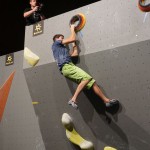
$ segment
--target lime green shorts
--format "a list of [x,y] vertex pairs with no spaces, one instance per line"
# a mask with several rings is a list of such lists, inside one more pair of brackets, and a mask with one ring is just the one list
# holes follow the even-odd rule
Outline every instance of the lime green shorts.
[[73,81],[79,84],[80,82],[86,80],[90,80],[90,81],[86,86],[87,89],[90,89],[94,83],[95,81],[92,77],[80,68],[76,66],[72,63],[68,63],[70,64],[65,64],[62,68],[62,72],[65,77],[68,78]]

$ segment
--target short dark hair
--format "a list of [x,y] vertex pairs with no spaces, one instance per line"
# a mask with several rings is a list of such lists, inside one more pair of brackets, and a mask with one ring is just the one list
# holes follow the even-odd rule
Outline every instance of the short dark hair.
[[[30,3],[32,0],[29,0]],[[38,0],[35,1],[38,2]]]
[[53,39],[54,43],[57,37],[58,39],[61,35],[63,37],[65,36],[61,34],[57,34],[53,36]]

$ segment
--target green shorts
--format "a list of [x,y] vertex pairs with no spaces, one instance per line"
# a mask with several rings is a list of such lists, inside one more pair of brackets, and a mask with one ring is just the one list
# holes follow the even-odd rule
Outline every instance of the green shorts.
[[90,80],[90,81],[86,86],[87,89],[90,89],[94,83],[95,81],[92,77],[80,68],[76,66],[72,63],[68,63],[70,64],[65,64],[62,68],[62,72],[65,77],[68,78],[73,81],[79,84],[80,82],[86,80]]

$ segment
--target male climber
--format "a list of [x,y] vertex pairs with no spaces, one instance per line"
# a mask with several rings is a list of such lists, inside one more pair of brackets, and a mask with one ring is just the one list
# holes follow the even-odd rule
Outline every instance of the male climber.
[[[64,39],[64,36],[62,34],[58,34],[54,35],[53,40],[54,42],[52,46],[53,55],[57,63],[59,69],[64,76],[77,83],[78,83],[77,89],[72,97],[67,103],[76,109],[78,108],[77,102],[77,98],[79,94],[85,87],[88,89],[92,88],[95,93],[102,99],[106,106],[107,107],[113,106],[114,104],[118,103],[118,100],[114,99],[110,99],[105,96],[99,87],[96,83],[96,81],[87,73],[80,68],[73,64],[71,57],[79,56],[78,55],[78,51],[76,43],[76,37],[75,26],[73,23],[70,27],[71,33],[70,37]],[[69,53],[68,49],[66,48],[66,44],[70,44],[68,43],[72,43],[72,47],[73,47],[72,53]]]

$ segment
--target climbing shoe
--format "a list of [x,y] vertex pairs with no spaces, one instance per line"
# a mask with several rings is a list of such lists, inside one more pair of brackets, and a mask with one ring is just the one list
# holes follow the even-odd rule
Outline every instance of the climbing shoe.
[[78,109],[78,107],[76,103],[73,101],[71,100],[67,103],[76,109]]
[[109,102],[105,103],[106,107],[112,107],[114,105],[119,103],[120,102],[116,99],[111,99]]

